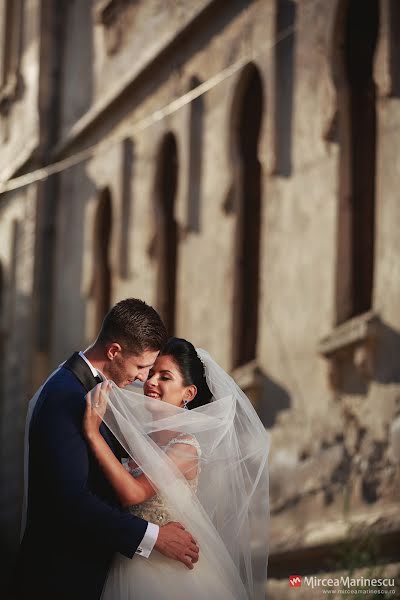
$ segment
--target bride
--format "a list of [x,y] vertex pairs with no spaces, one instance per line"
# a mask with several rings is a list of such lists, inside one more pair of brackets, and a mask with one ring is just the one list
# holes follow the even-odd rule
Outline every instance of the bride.
[[[226,372],[215,363],[208,353],[179,338],[171,338],[158,357],[144,386],[144,395],[119,389],[110,381],[103,382],[88,394],[84,423],[85,437],[120,500],[133,514],[160,525],[175,521],[188,528],[200,547],[200,556],[192,571],[154,551],[148,559],[129,559],[119,554],[115,558],[103,591],[102,600],[188,600],[248,600],[258,597],[254,583],[254,547],[257,546],[258,579],[265,580],[267,560],[268,482],[267,466],[268,437],[249,400]],[[102,419],[130,456],[124,465],[118,461],[99,432]]]

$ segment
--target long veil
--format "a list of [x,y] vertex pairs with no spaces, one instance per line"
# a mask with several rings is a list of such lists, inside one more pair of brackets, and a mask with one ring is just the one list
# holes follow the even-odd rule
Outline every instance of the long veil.
[[[113,383],[108,393],[108,401],[103,420],[128,453],[141,469],[164,500],[173,520],[180,522],[190,531],[199,544],[201,553],[229,586],[233,597],[246,600],[255,598],[254,574],[257,566],[257,581],[265,581],[267,561],[268,517],[268,460],[269,438],[250,401],[229,375],[204,350],[196,349],[204,365],[207,382],[213,396],[212,403],[190,410],[182,409],[152,398],[117,388]],[[185,477],[165,451],[165,440],[183,436],[195,437],[201,449],[197,467],[199,478],[196,494]],[[184,454],[186,449],[193,450],[192,446],[179,443],[179,452]]]

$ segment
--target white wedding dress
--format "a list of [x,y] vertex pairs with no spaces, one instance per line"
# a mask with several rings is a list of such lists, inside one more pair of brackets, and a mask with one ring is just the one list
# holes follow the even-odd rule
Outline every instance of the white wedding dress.
[[[193,536],[200,548],[200,558],[191,571],[180,562],[165,557],[154,549],[149,558],[134,556],[131,560],[117,554],[111,567],[101,600],[262,600],[265,596],[262,586],[255,585],[255,572],[259,581],[265,581],[267,562],[268,518],[268,460],[269,438],[250,401],[229,375],[204,350],[195,349],[204,367],[204,375],[213,398],[210,403],[188,410],[111,385],[107,395],[107,407],[102,419],[130,457],[157,490],[157,495],[145,502],[131,508],[132,513],[161,526],[171,521],[181,523]],[[186,479],[178,465],[193,464],[193,448],[197,449],[198,463],[195,479]],[[168,431],[173,437],[165,448],[157,443]],[[252,552],[257,542],[257,556]]]
[[[116,556],[109,572],[102,596],[102,600],[233,600],[241,596],[235,595],[233,582],[226,581],[226,576],[219,572],[218,564],[211,563],[200,549],[200,558],[191,571],[180,562],[167,558],[154,549],[148,559],[138,556],[129,559],[120,554]],[[162,526],[176,519],[169,509],[162,496],[157,494],[143,503],[130,508],[131,513],[146,520]],[[181,434],[168,442],[164,448],[165,452],[175,444],[186,444],[195,447],[199,458],[201,457],[200,445],[195,437]],[[186,482],[195,494],[198,485],[199,469],[196,477]]]

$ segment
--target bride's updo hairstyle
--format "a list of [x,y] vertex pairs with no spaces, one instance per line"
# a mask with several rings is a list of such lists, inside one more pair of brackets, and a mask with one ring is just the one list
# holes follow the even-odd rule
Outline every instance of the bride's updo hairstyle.
[[212,394],[207,384],[204,371],[204,365],[197,354],[193,344],[186,340],[181,338],[171,337],[164,346],[159,354],[166,356],[171,356],[174,360],[180,371],[183,378],[184,386],[195,385],[197,389],[197,395],[187,405],[187,409],[193,409],[211,403]]

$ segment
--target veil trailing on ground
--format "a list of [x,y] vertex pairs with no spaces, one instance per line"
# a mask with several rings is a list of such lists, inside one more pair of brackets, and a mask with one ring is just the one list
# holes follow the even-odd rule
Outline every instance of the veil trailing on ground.
[[[204,365],[205,376],[213,397],[211,403],[192,410],[178,408],[159,400],[121,389],[112,384],[108,392],[108,398],[103,420],[165,501],[173,520],[180,522],[190,531],[198,543],[201,552],[224,580],[230,582],[232,597],[245,600],[256,597],[254,581],[264,582],[266,577],[268,526],[268,460],[269,438],[249,400],[232,379],[204,350],[196,349]],[[167,441],[181,435],[196,438],[201,448],[196,464],[199,477],[197,493],[193,491],[185,476],[165,450]],[[193,446],[179,443],[180,464],[190,464],[193,473]]]

